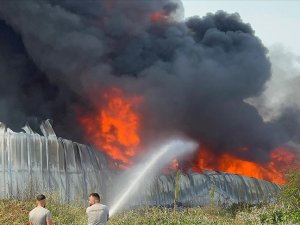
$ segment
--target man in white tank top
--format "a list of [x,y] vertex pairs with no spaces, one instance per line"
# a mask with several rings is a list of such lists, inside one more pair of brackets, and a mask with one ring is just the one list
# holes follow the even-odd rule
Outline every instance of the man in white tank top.
[[86,210],[87,215],[88,219],[88,225],[107,225],[107,222],[109,218],[109,210],[107,206],[102,204],[100,204],[100,197],[98,193],[91,193],[89,196],[89,203],[90,205]]
[[29,224],[32,225],[52,225],[52,216],[51,212],[47,209],[45,208],[46,202],[46,196],[41,194],[36,197],[36,208],[30,211],[29,216]]

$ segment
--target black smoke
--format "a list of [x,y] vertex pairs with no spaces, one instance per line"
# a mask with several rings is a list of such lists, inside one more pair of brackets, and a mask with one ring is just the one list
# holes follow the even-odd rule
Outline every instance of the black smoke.
[[[0,120],[13,127],[19,127],[27,121],[36,121],[48,118],[54,120],[54,127],[57,135],[82,141],[82,132],[77,120],[77,112],[88,113],[99,99],[91,91],[100,93],[114,86],[124,89],[126,93],[144,96],[144,102],[138,109],[142,116],[143,126],[141,134],[145,141],[165,133],[180,132],[208,146],[215,152],[226,151],[245,159],[261,162],[268,160],[269,152],[277,146],[285,144],[291,137],[295,139],[294,131],[299,129],[297,124],[293,123],[293,128],[289,129],[289,117],[265,123],[254,107],[245,102],[245,99],[260,95],[271,76],[271,65],[267,55],[267,51],[249,24],[244,23],[238,14],[229,14],[223,11],[201,17],[193,17],[186,21],[182,20],[183,10],[180,2],[168,0],[129,0],[102,0],[75,1],[63,0],[2,0],[0,10],[0,58],[1,88],[0,103],[1,107]],[[151,18],[154,12],[162,15],[158,21]],[[245,152],[237,150],[246,146],[251,150]]]

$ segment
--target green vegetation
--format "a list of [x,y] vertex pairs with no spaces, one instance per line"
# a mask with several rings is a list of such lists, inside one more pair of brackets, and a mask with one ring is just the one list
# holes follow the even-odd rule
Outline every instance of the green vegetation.
[[[212,205],[206,207],[194,208],[177,208],[177,210],[162,208],[148,208],[132,210],[127,211],[114,216],[109,221],[109,225],[153,225],[166,224],[171,225],[220,224],[234,224],[238,225],[249,224],[300,224],[300,171],[295,171],[287,175],[288,183],[282,190],[277,202],[273,204],[252,206],[245,204],[240,204],[234,205],[228,208],[222,208]],[[85,207],[75,203],[66,205],[60,204],[57,198],[50,196],[48,199],[47,206],[53,214],[53,219],[56,225],[82,225],[87,224],[85,212]],[[29,211],[36,205],[34,200],[21,201],[13,200],[0,200],[0,224],[6,225],[11,224],[26,224]]]
[[180,194],[180,187],[179,182],[181,174],[181,171],[179,170],[177,170],[176,175],[175,182],[175,186],[174,201],[174,211],[178,210],[177,209],[177,204]]
[[[47,200],[46,207],[52,212],[53,216],[53,220],[55,221],[55,225],[64,225],[62,224],[69,225],[82,225],[87,224],[85,213],[85,208],[78,206],[78,204],[67,205],[58,203],[57,197],[50,196]],[[16,200],[0,200],[0,225],[25,225],[28,221],[28,215],[31,210],[35,207],[35,199],[31,200],[20,201]]]

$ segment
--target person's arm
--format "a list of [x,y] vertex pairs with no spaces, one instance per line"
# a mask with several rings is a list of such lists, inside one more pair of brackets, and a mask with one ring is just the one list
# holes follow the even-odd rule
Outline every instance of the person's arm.
[[52,215],[50,211],[47,213],[46,220],[46,224],[49,225],[53,225],[52,219]]
[[31,211],[29,214],[29,221],[25,224],[28,225],[33,225],[31,221]]
[[47,221],[47,225],[53,225],[52,219],[48,220]]

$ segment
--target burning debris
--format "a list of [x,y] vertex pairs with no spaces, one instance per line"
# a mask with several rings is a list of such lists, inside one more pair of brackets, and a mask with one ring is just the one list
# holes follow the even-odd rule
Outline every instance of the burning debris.
[[183,11],[181,3],[175,0],[131,1],[114,0],[90,1],[88,5],[79,1],[57,0],[29,0],[25,1],[11,0],[2,0],[0,11],[0,69],[1,75],[0,120],[4,121],[12,127],[17,128],[27,121],[34,127],[40,119],[49,118],[55,121],[55,130],[61,136],[91,143],[115,159],[120,160],[122,168],[126,168],[134,163],[140,153],[137,149],[144,149],[155,140],[163,139],[177,133],[181,133],[201,143],[199,151],[187,159],[179,163],[182,168],[198,170],[202,168],[226,171],[265,179],[284,184],[281,169],[292,164],[299,156],[299,108],[290,109],[274,120],[264,122],[254,106],[247,103],[246,99],[260,95],[271,76],[271,65],[267,56],[267,51],[249,24],[244,23],[238,14],[229,14],[222,11],[202,17],[192,17],[183,22],[181,18]]

